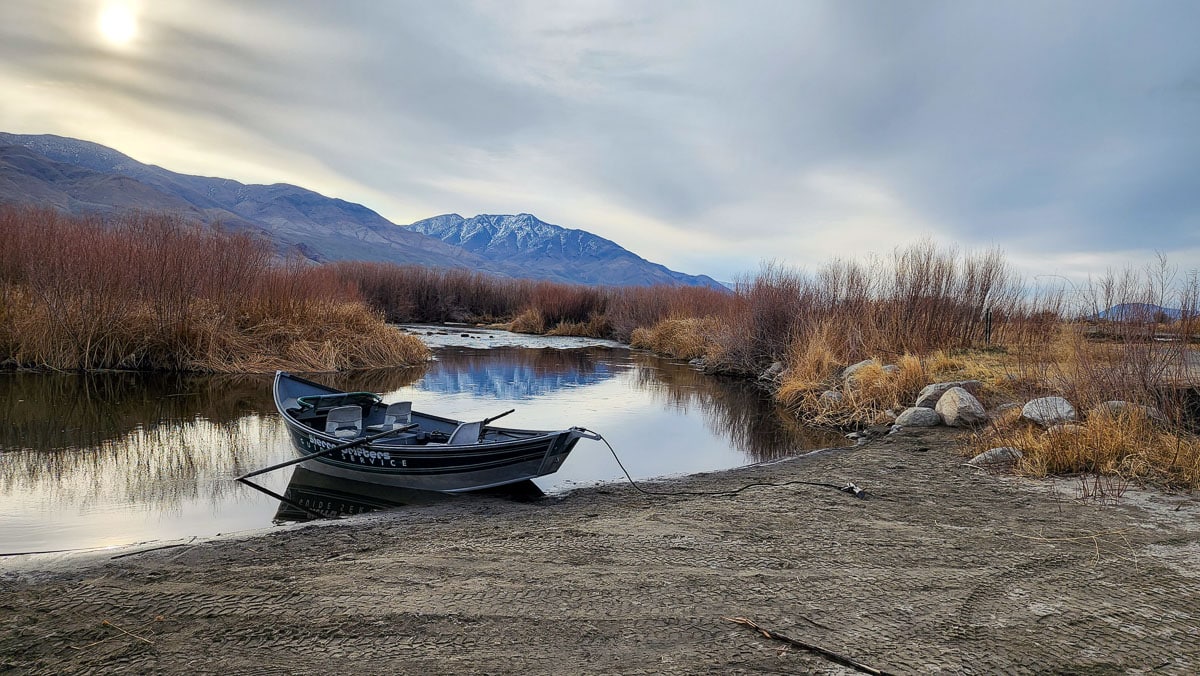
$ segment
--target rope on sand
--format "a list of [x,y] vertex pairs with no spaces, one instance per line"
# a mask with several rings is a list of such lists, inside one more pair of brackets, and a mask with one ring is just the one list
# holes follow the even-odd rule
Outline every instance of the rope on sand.
[[580,428],[605,444],[632,487],[645,495],[662,496],[711,496],[734,495],[753,487],[781,487],[791,485],[806,485],[831,488],[854,496],[861,499],[867,499],[870,495],[853,483],[848,483],[844,486],[826,482],[820,482],[801,480],[792,480],[784,482],[758,482],[746,484],[736,489],[721,491],[652,491],[639,486],[632,478],[609,441],[597,432],[584,428]]

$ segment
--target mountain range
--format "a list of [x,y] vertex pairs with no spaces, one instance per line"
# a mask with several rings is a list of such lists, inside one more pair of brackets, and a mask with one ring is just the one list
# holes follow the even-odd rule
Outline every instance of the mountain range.
[[401,227],[363,205],[329,197],[291,184],[255,185],[227,179],[182,174],[137,161],[115,150],[92,142],[51,135],[20,135],[0,132],[0,204],[48,206],[70,213],[115,213],[132,209],[170,212],[208,223],[220,222],[227,228],[257,232],[274,242],[280,252],[298,253],[316,262],[351,260],[466,268],[507,277],[545,279],[559,282],[619,286],[657,284],[722,286],[707,276],[683,274],[651,262],[598,235],[546,223],[529,214],[464,217],[448,213]]

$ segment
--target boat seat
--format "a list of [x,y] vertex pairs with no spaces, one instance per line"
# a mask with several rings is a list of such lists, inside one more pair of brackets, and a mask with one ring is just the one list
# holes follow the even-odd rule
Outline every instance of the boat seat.
[[478,443],[482,433],[483,421],[460,423],[447,440],[447,445],[468,445]]
[[351,438],[359,436],[362,431],[362,410],[360,406],[341,406],[330,409],[326,422],[325,432],[339,438]]
[[374,432],[380,432],[393,429],[410,424],[411,420],[412,402],[406,401],[404,402],[395,402],[389,405],[384,414],[384,421],[380,424],[372,425],[368,425],[367,429]]

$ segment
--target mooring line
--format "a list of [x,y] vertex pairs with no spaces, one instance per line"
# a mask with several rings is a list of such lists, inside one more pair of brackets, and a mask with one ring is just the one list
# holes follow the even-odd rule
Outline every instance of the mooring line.
[[790,485],[806,485],[831,488],[854,496],[860,499],[867,499],[870,495],[853,483],[848,483],[844,486],[826,482],[820,482],[801,480],[792,480],[784,482],[756,482],[743,485],[736,489],[721,491],[652,491],[639,486],[633,479],[609,441],[599,433],[586,428],[579,429],[594,435],[605,444],[619,466],[628,482],[632,487],[643,494],[657,496],[710,496],[733,495],[753,487],[782,487]]

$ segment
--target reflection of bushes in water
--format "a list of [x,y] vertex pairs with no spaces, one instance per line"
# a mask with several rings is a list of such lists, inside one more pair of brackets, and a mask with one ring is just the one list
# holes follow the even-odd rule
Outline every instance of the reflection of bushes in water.
[[735,447],[757,462],[771,460],[795,454],[799,451],[836,446],[844,442],[844,438],[836,432],[802,426],[770,400],[769,395],[745,380],[706,375],[684,364],[664,360],[650,355],[634,353],[636,365],[635,377],[639,387],[658,396],[684,413],[696,406],[705,413],[705,425],[715,434],[727,437]]
[[220,424],[233,421],[250,413],[264,413],[273,409],[269,378],[261,376],[208,376],[112,372],[84,374],[15,373],[0,375],[0,408],[7,423],[0,431],[0,449],[37,451],[96,447],[107,442],[113,442],[138,429],[175,425],[201,418]]
[[154,504],[157,509],[178,505],[186,501],[207,498],[213,500],[237,489],[232,481],[222,480],[258,466],[282,453],[273,444],[284,437],[280,421],[251,415],[232,421],[214,423],[200,419],[178,425],[139,428],[117,440],[107,441],[93,447],[45,452],[13,451],[0,455],[0,491],[7,493],[22,491],[56,505],[69,504],[82,508],[95,504],[132,502]]
[[[281,423],[275,416],[270,376],[209,376],[170,374],[110,373],[74,374],[12,373],[0,376],[0,409],[6,422],[0,433],[0,491],[26,490],[46,500],[84,505],[94,502],[127,501],[170,505],[206,497],[212,499],[236,489],[232,482],[203,480],[235,476],[290,453]],[[337,388],[385,391],[409,385],[421,376],[422,368],[313,375]]]
[[[268,415],[274,413],[270,375],[200,375],[118,372],[81,374],[41,373],[13,373],[0,375],[0,409],[7,424],[0,428],[0,450],[45,450],[89,448],[116,441],[138,430],[178,426],[201,418],[219,425],[229,423],[251,414]],[[422,368],[384,369],[357,372],[320,374],[311,377],[335,387],[352,390],[385,391],[409,385],[421,376]]]

